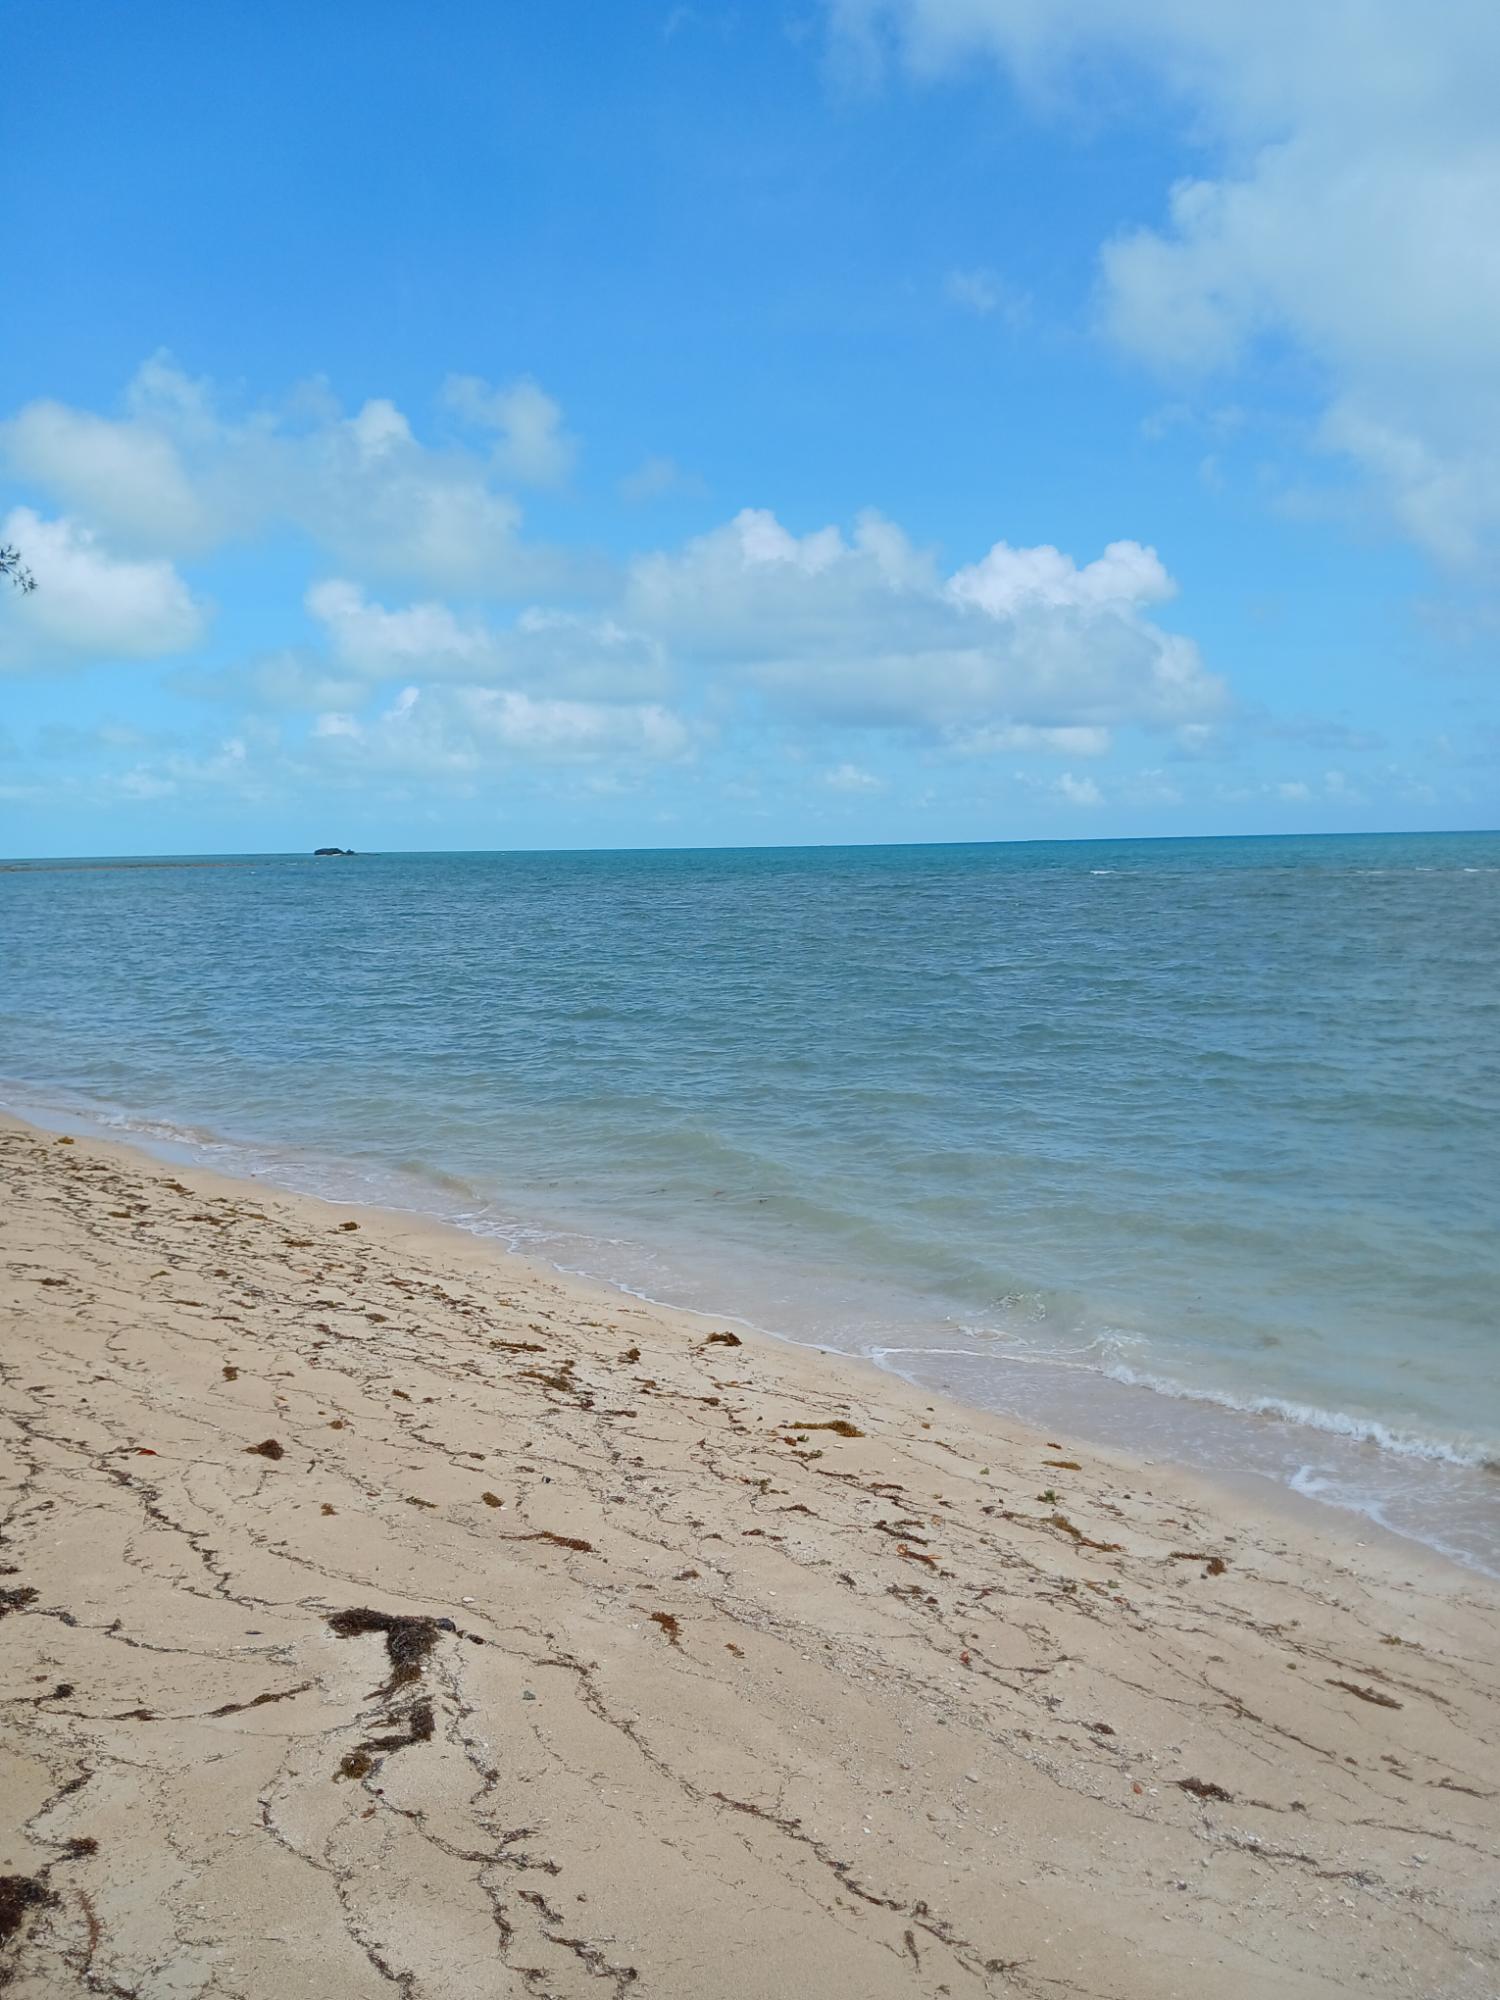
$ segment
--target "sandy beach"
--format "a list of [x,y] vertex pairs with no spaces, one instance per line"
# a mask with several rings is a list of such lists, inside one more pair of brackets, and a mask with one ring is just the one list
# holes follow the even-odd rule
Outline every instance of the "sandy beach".
[[558,1278],[451,1232],[288,1195],[7,1122],[0,1126],[5,1514],[0,1563],[0,1981],[17,2000],[82,1990],[143,2000],[499,1996],[1108,1996],[1484,1996],[1500,1991],[1500,1596],[1493,1585],[1329,1516],[1309,1517],[942,1403],[869,1370]]

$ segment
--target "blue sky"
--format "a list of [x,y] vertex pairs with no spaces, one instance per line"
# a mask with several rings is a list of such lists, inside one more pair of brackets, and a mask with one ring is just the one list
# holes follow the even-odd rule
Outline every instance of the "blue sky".
[[0,852],[12,854],[739,843],[1489,826],[1499,818],[1500,274],[1500,142],[1484,82],[1500,57],[1500,13],[1459,0],[1420,22],[1404,0],[1193,8],[1184,0],[764,0],[764,4],[219,4],[21,0],[9,10],[4,155],[11,281],[0,341],[0,537],[22,547],[39,589],[0,601]]

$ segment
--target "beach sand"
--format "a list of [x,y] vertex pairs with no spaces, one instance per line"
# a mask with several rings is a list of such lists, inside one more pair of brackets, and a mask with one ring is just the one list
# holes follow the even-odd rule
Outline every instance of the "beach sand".
[[5,1520],[0,1569],[0,1978],[10,2000],[83,1991],[145,2000],[517,1996],[570,2000],[924,1996],[1492,1996],[1500,1991],[1500,1591],[1412,1549],[1150,1465],[944,1404],[874,1371],[570,1281],[433,1226],[294,1196],[0,1123]]

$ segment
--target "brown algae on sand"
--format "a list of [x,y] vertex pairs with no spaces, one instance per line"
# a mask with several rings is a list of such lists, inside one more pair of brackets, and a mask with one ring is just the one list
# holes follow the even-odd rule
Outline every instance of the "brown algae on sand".
[[427,1617],[385,1613],[368,1608],[358,1607],[330,1614],[327,1622],[336,1635],[343,1638],[377,1634],[383,1637],[392,1672],[380,1692],[389,1695],[401,1686],[417,1680],[443,1626],[437,1620]]
[[1400,1701],[1369,1686],[1362,1687],[1351,1681],[1329,1678],[1328,1685],[1349,1693],[1364,1702],[1390,1709],[1399,1710],[1404,1706]]
[[[43,1876],[30,1877],[14,1874],[0,1876],[0,1946],[9,1942],[22,1927],[31,1912],[54,1905],[58,1899],[48,1887]],[[8,1983],[7,1975],[0,1973],[0,1983]]]

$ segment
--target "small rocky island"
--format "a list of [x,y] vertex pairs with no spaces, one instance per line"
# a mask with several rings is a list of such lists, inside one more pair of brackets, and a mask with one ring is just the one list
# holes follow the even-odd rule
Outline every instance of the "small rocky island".
[[319,847],[314,852],[314,858],[328,857],[351,858],[355,856],[356,851],[351,849],[345,849],[335,846]]

